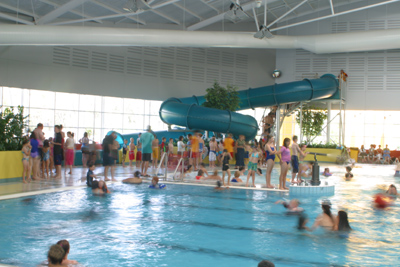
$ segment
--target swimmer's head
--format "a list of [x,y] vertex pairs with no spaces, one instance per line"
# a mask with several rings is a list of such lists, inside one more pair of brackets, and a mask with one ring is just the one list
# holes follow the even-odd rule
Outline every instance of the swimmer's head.
[[101,188],[102,188],[106,185],[105,181],[101,180],[98,182],[98,187]]
[[44,147],[46,148],[50,146],[49,142],[50,141],[46,139],[45,141],[44,139],[43,146]]
[[267,260],[261,260],[263,261],[259,262],[258,267],[275,267],[274,263],[271,262]]
[[352,175],[350,173],[346,173],[345,176],[345,178],[352,178]]
[[136,171],[135,173],[134,171],[134,177],[136,178],[140,178],[140,171]]
[[65,256],[65,252],[63,248],[59,245],[52,245],[49,250],[48,253],[48,259],[49,263],[54,264],[61,264]]
[[352,168],[350,166],[346,166],[346,170],[347,172],[351,172]]
[[240,171],[236,171],[234,174],[235,179],[236,178],[240,177],[240,173],[241,175]]
[[239,171],[241,171],[245,170],[245,167],[244,166],[240,166],[239,169]]
[[216,176],[218,175],[218,170],[214,170],[213,175]]
[[300,203],[298,199],[292,199],[290,202],[291,206],[295,208],[296,207],[298,207]]
[[70,250],[70,245],[68,241],[66,240],[61,240],[57,242],[57,245],[60,245],[64,250],[66,254],[68,254]]
[[152,180],[152,184],[155,185],[157,185],[159,181],[159,178],[157,176],[153,176]]
[[99,188],[99,182],[96,180],[95,179],[92,183],[92,189],[96,189]]
[[221,181],[217,181],[216,183],[218,188],[220,188],[222,185]]
[[324,170],[325,172],[329,172],[330,171],[329,168],[325,168]]
[[203,176],[204,175],[204,171],[200,169],[199,171],[198,169],[198,174],[196,175],[200,176]]

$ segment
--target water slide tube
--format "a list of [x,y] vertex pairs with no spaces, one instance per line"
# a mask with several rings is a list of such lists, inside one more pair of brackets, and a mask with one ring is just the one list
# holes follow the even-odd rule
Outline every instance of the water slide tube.
[[[224,110],[202,107],[201,104],[205,102],[205,96],[194,96],[185,98],[170,98],[163,102],[159,111],[159,115],[162,121],[167,124],[183,126],[190,130],[204,130],[225,133],[231,133],[235,135],[244,134],[247,140],[252,139],[256,136],[258,129],[258,122],[251,116],[241,114]],[[333,96],[338,90],[339,84],[335,76],[331,74],[326,74],[317,79],[306,79],[299,81],[274,85],[239,91],[239,96],[241,100],[239,110],[250,109],[288,103],[324,99]]]

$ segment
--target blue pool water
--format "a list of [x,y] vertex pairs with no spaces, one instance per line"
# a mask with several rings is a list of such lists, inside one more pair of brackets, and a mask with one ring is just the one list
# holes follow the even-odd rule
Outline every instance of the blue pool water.
[[[311,233],[299,232],[296,228],[297,218],[285,215],[283,207],[273,203],[278,200],[291,197],[286,193],[232,189],[217,193],[210,187],[178,185],[168,185],[166,190],[149,190],[148,184],[136,185],[113,184],[109,186],[113,193],[105,197],[93,196],[88,188],[0,201],[0,228],[2,232],[0,242],[0,263],[22,266],[34,266],[44,260],[49,246],[61,239],[68,239],[71,244],[70,259],[78,260],[84,266],[253,266],[263,259],[269,259],[279,266],[398,266],[400,249],[399,224],[400,220],[399,207],[395,206],[384,210],[375,210],[371,204],[371,196],[390,183],[396,183],[392,170],[372,167],[353,170],[355,177],[353,181],[347,182],[342,179],[343,169],[334,170],[338,174],[329,179],[336,184],[336,194],[331,199],[335,214],[339,208],[347,209],[353,231],[347,239],[321,230]],[[318,198],[305,198],[300,200],[310,219],[309,227],[321,211]]]

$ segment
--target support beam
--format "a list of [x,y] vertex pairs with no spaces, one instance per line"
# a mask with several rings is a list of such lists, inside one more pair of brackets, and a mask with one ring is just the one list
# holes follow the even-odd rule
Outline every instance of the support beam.
[[328,114],[327,116],[327,120],[328,124],[327,122],[326,135],[326,143],[330,143],[330,138],[331,140],[330,135],[331,129],[330,125],[331,119],[331,102],[328,102],[327,105]]
[[[200,29],[208,26],[215,23],[223,20],[225,15],[225,13],[221,13],[217,15],[208,19],[201,21],[188,27],[187,30],[192,31]],[[250,1],[252,2],[245,4],[241,6],[244,12],[249,11],[254,7],[255,7],[255,5],[254,1]]]
[[200,21],[204,19],[192,11],[186,8],[180,4],[179,3],[175,3],[172,5],[174,5],[185,11],[187,13],[199,19]]
[[210,8],[216,11],[218,15],[219,13],[220,15],[220,10],[216,8],[210,4],[206,2],[203,0],[201,0],[201,3],[203,3]]
[[60,6],[56,9],[50,12],[37,20],[37,24],[40,25],[45,24],[52,21],[62,15],[72,10],[81,5],[88,0],[72,0]]
[[288,15],[293,12],[298,8],[308,1],[309,0],[304,0],[297,5],[285,13],[280,17],[274,21],[270,24],[268,25],[268,29],[269,28],[275,24]]
[[[109,15],[96,17],[89,19],[83,19],[71,20],[62,22],[52,23],[49,25],[62,25],[78,23],[92,20],[96,19],[100,20],[107,19],[122,17],[131,16],[135,16],[149,11],[151,10],[142,10],[142,11],[126,13],[121,13],[113,15]],[[172,4],[180,1],[182,0],[171,0],[152,6],[152,10],[153,10]]]
[[303,133],[302,129],[303,113],[303,102],[300,102],[300,144],[304,143],[303,142]]
[[17,13],[21,14],[32,17],[33,18],[35,18],[35,14],[29,11],[24,10],[19,8],[14,7],[4,3],[0,3],[0,7],[4,7],[3,8],[16,12],[19,12]]
[[335,14],[332,0],[329,0],[330,4],[331,10],[332,15]]
[[12,21],[17,22],[23,24],[30,25],[34,25],[34,23],[20,18],[15,17],[17,16],[7,14],[5,13],[0,12],[0,18],[1,18]]
[[175,24],[180,25],[180,22],[173,18],[159,11],[155,10],[149,10],[152,12],[166,19]]
[[[92,20],[98,23],[102,23],[102,21],[101,20],[97,20],[93,19],[89,16],[81,12],[73,10],[70,10],[69,12],[84,18],[87,18]],[[56,8],[57,8],[61,5],[60,4],[53,2],[49,0],[38,0],[41,2],[52,6]]]
[[392,3],[399,2],[400,0],[391,0],[383,2],[382,2],[365,6],[364,7],[356,8],[351,10],[345,11],[342,12],[320,17],[317,18],[304,21],[283,26],[272,29],[269,30],[272,31],[276,31],[301,25],[326,19],[352,13],[372,8],[385,5]]
[[[117,14],[122,14],[121,11],[120,11],[109,6],[103,3],[96,0],[91,0],[91,4],[92,3],[104,8]],[[137,18],[133,18],[129,16],[127,16],[123,19],[128,19],[134,21],[136,23],[143,24],[141,25],[146,25],[145,21],[141,20]],[[120,21],[116,22],[119,23]]]

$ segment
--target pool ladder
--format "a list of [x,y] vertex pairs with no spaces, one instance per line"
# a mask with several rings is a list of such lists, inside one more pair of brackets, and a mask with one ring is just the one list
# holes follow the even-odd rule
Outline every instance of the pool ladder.
[[164,178],[165,182],[167,180],[168,164],[168,157],[167,152],[163,152],[162,155],[160,162],[156,170],[155,175],[159,176],[159,171],[163,162],[164,161],[165,161],[164,163],[165,169]]

